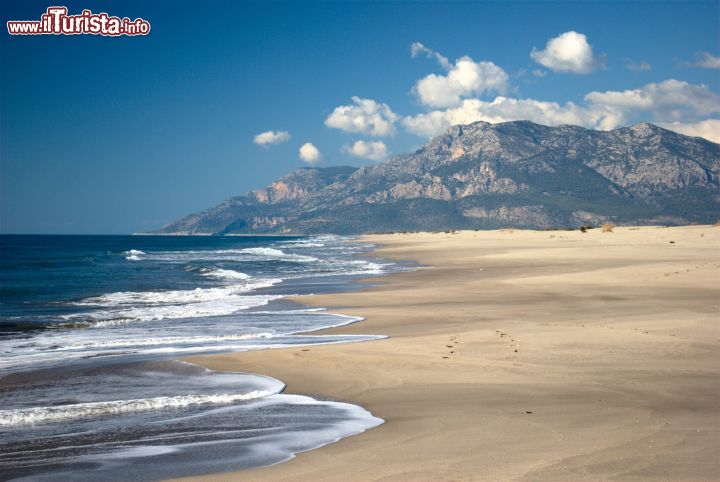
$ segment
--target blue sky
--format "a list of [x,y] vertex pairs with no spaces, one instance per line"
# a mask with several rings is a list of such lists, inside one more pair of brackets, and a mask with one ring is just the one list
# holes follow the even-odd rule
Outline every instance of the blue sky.
[[[310,165],[368,164],[413,149],[452,123],[486,120],[494,122],[524,118],[547,124],[576,123],[587,127],[609,129],[641,121],[655,122],[691,134],[720,140],[719,2],[320,2],[69,2],[63,2],[74,15],[83,9],[148,20],[153,27],[148,37],[50,36],[2,36],[0,64],[0,231],[6,233],[126,233],[154,229],[176,218],[263,185],[298,167]],[[26,0],[3,4],[2,20],[37,20],[50,4]]]

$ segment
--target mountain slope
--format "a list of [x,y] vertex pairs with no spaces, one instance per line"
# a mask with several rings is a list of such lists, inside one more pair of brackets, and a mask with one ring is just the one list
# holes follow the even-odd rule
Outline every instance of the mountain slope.
[[573,126],[548,127],[524,121],[493,124],[482,122],[451,128],[414,153],[396,156],[381,164],[360,168],[342,167],[298,169],[267,187],[226,201],[217,206],[165,226],[159,232],[202,233],[332,232],[341,233],[393,230],[429,230],[510,226],[534,228],[567,227],[610,220],[619,223],[652,223],[675,224],[716,221],[720,216],[720,145],[645,124],[608,131],[595,131]]

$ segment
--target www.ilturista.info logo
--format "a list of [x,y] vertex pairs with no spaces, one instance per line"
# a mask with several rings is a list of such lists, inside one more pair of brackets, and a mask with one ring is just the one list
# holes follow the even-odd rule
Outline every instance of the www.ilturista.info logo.
[[148,35],[151,29],[149,22],[141,18],[133,20],[111,16],[104,12],[96,14],[85,8],[80,15],[68,15],[68,7],[60,6],[48,7],[39,21],[7,21],[8,33],[12,35],[72,35],[85,34],[109,36],[133,35]]

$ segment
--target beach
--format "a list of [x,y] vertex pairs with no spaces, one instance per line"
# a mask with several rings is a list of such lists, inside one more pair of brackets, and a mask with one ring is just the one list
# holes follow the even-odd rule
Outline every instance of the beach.
[[316,331],[359,321],[357,317],[338,315],[285,300],[292,295],[341,292],[356,289],[355,279],[404,270],[408,264],[357,256],[372,249],[371,243],[348,243],[345,237],[121,236],[1,236],[0,246],[2,254],[0,336],[0,480],[156,480],[261,467],[285,461],[294,455],[373,428],[384,422],[358,406],[282,393],[285,383],[259,374],[218,372],[177,360],[181,357],[294,346],[308,348],[313,345],[383,338],[372,336],[311,334]]
[[389,338],[372,341],[193,357],[188,359],[215,370],[251,372],[275,377],[287,384],[285,392],[357,404],[386,421],[379,427],[299,455],[290,461],[265,468],[205,476],[203,480],[710,480],[720,478],[720,287],[720,228],[711,226],[616,228],[611,232],[497,230],[375,235],[362,238],[379,246],[373,256],[415,261],[421,266],[415,271],[371,279],[370,286],[355,292],[299,297],[298,302],[366,320],[324,333],[382,335]]

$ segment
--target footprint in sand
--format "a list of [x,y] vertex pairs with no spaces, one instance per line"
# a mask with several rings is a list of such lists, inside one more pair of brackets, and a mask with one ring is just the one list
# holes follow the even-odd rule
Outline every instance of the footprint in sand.
[[[455,336],[451,336],[449,342],[447,342],[452,344],[445,344],[446,348],[455,348],[459,341],[457,341],[457,337]],[[450,349],[449,354],[455,354],[455,350],[451,350]],[[448,356],[442,356],[443,359],[447,359],[450,357]]]
[[[499,330],[494,330],[499,334],[500,338],[509,337],[510,339],[509,347],[514,350],[514,354],[519,352],[519,345],[513,337],[512,337],[508,334]],[[548,322],[544,324],[548,325]],[[510,357],[505,357],[508,358]],[[517,357],[512,357],[515,358]]]

